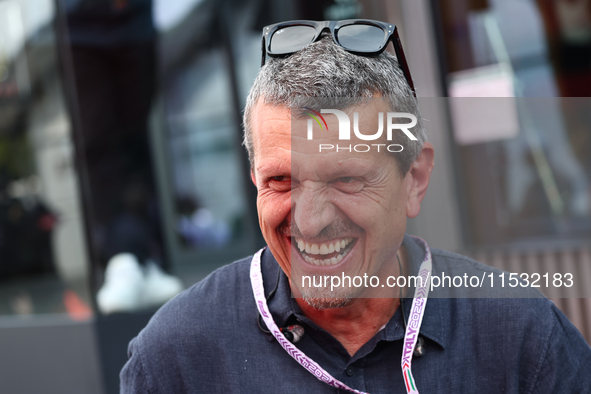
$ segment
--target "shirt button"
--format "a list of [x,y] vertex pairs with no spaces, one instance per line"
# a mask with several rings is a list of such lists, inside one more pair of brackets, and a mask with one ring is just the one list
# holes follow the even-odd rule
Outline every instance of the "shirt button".
[[353,367],[349,366],[346,370],[346,375],[350,377],[354,375],[354,371]]

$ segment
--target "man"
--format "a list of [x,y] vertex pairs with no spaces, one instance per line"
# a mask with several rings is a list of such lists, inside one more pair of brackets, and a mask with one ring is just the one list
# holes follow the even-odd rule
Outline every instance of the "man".
[[[273,57],[261,70],[250,93],[245,112],[245,143],[250,155],[252,181],[257,185],[259,222],[269,249],[220,269],[167,304],[129,346],[130,359],[121,374],[123,393],[270,392],[416,392],[431,393],[486,392],[587,392],[591,386],[591,350],[571,323],[547,300],[526,289],[525,298],[476,298],[476,293],[439,292],[417,278],[469,274],[490,278],[501,273],[462,256],[430,248],[421,240],[405,235],[406,218],[418,215],[433,167],[434,149],[426,139],[408,71],[400,47],[396,47],[402,70],[392,55],[380,53],[395,33],[393,26],[372,21],[317,23],[278,25],[264,28],[264,50]],[[359,42],[373,51],[370,56],[354,46]],[[382,34],[370,34],[372,29],[382,29]],[[344,29],[349,24],[363,28]]]

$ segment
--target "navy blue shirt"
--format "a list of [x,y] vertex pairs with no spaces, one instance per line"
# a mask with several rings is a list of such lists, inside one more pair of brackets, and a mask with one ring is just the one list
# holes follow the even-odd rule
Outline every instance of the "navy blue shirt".
[[[249,277],[250,257],[219,269],[163,306],[129,346],[129,360],[121,374],[121,393],[336,393],[343,392],[319,381],[286,353],[270,334],[264,334],[257,325],[257,313]],[[591,350],[578,331],[550,301],[544,298],[433,298],[429,297],[420,331],[425,340],[424,356],[413,358],[412,369],[418,390],[423,394],[442,393],[591,393]],[[279,286],[276,294],[268,303],[278,327],[300,322],[306,333],[296,346],[336,378],[353,388],[374,394],[406,392],[400,367],[404,326],[400,307],[386,326],[352,356],[335,338],[306,318],[291,295],[288,281],[269,250],[262,255],[262,268],[266,294],[274,287],[279,274]],[[434,272],[451,272],[457,266],[469,267],[480,272],[500,272],[459,255],[432,248]],[[408,236],[404,240],[411,269],[416,271],[425,254],[421,246]],[[403,304],[408,317],[411,305],[410,301]]]

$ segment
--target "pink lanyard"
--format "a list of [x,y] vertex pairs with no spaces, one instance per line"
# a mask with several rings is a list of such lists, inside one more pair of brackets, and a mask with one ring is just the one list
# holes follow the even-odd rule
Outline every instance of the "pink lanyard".
[[[270,312],[265,298],[261,268],[261,257],[264,247],[253,256],[250,269],[250,278],[255,300],[260,313],[267,327],[286,352],[318,379],[336,388],[360,394],[368,394],[349,387],[332,376],[293,344],[287,340],[274,321]],[[412,359],[424,313],[429,291],[429,282],[431,271],[431,255],[430,250],[426,242],[418,237],[414,237],[424,244],[426,253],[419,270],[419,277],[424,278],[416,289],[404,338],[403,353],[401,363],[407,394],[419,394],[411,370]]]

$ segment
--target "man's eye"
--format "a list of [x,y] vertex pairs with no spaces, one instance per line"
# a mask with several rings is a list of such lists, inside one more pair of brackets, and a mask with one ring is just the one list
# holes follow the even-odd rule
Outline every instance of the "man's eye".
[[332,183],[336,189],[346,193],[352,193],[359,192],[363,187],[363,183],[361,179],[357,177],[349,176],[345,176],[343,177],[339,177],[335,179]]
[[279,176],[273,176],[268,179],[268,186],[275,191],[284,192],[290,191],[292,186],[292,178],[288,175],[283,175]]

